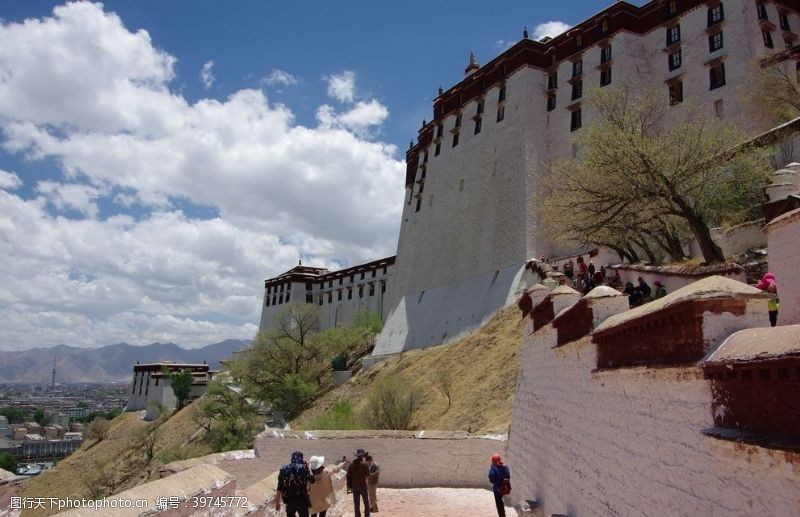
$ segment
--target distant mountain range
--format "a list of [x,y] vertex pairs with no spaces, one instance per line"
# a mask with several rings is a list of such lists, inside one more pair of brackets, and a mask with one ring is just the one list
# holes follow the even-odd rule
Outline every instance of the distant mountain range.
[[194,349],[185,349],[173,343],[154,343],[144,346],[135,346],[122,343],[92,349],[60,345],[44,348],[37,348],[21,351],[0,351],[0,383],[50,383],[54,357],[56,361],[56,383],[107,382],[130,380],[135,362],[146,363],[164,361],[172,361],[184,363],[202,363],[206,361],[212,369],[220,369],[219,361],[230,357],[233,352],[246,348],[251,341],[231,339]]

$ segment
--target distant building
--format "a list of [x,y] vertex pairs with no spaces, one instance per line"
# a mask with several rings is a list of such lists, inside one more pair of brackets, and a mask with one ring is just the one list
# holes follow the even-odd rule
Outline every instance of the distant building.
[[190,400],[198,398],[204,394],[211,379],[216,372],[209,369],[208,364],[180,364],[169,362],[162,362],[149,364],[134,364],[133,378],[127,406],[127,411],[147,410],[147,419],[152,418],[157,414],[159,405],[168,410],[174,410],[177,406],[177,400],[171,386],[171,380],[164,374],[164,369],[170,373],[178,373],[184,370],[189,370],[194,377],[189,398]]
[[334,271],[322,268],[299,265],[280,275],[266,280],[264,286],[265,292],[260,325],[261,332],[274,327],[277,319],[290,303],[313,304],[319,307],[322,316],[320,325],[322,330],[349,323],[357,312],[364,310],[380,315],[383,322],[388,314],[387,287],[393,272],[395,257],[394,256]]
[[7,417],[3,416],[0,416],[0,437],[9,438],[11,437],[11,430],[8,423]]

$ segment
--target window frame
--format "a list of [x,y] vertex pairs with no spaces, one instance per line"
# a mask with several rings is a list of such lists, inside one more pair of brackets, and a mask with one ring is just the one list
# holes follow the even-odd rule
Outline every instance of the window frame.
[[[709,90],[714,90],[726,85],[726,75],[724,63],[720,63],[716,65],[709,68]],[[722,72],[718,75],[717,71]]]
[[582,128],[582,109],[571,110],[570,132],[574,132]]
[[[716,52],[720,50],[724,47],[724,42],[723,31],[718,31],[708,36],[709,48],[710,53]],[[716,44],[718,41],[720,45],[716,46]]]
[[668,55],[668,67],[670,72],[682,68],[682,50],[678,48],[678,50]]

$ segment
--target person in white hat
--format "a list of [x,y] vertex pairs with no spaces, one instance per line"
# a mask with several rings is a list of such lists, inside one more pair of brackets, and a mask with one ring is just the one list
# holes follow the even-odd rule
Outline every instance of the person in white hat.
[[312,456],[309,460],[309,465],[314,477],[314,483],[309,485],[309,494],[311,505],[309,511],[312,517],[325,517],[328,509],[336,502],[336,498],[331,475],[332,471],[324,466],[325,460],[324,456]]

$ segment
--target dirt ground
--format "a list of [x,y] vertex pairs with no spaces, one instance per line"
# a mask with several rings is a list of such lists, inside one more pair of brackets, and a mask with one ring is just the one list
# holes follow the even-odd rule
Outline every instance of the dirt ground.
[[[497,514],[492,493],[488,490],[472,489],[434,488],[402,489],[385,489],[379,488],[378,493],[379,512],[375,513],[375,517],[408,517],[415,516],[438,517],[491,517]],[[506,507],[506,517],[514,517],[518,515],[514,508]],[[348,505],[349,511],[342,517],[354,517],[352,503]]]

